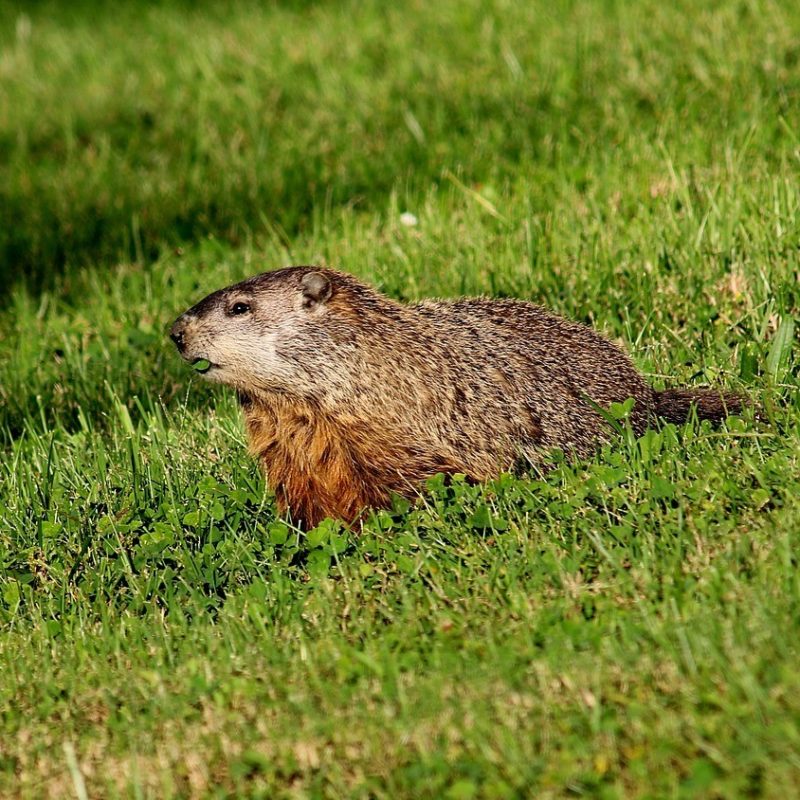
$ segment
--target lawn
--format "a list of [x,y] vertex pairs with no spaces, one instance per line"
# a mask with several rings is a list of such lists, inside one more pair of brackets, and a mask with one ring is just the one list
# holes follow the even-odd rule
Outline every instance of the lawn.
[[[0,4],[0,797],[525,798],[786,798],[800,785],[800,186],[800,6],[769,1],[441,0],[436,3],[277,2]],[[625,346],[655,386],[710,385],[746,393],[758,407],[716,429],[697,423],[659,426],[638,440],[621,432],[589,462],[562,462],[547,475],[500,476],[488,486],[433,479],[420,501],[370,515],[358,533],[329,520],[305,535],[286,524],[249,455],[233,393],[208,386],[180,361],[165,333],[175,316],[214,288],[292,262],[345,268],[399,300],[479,294],[527,298],[594,326]]]

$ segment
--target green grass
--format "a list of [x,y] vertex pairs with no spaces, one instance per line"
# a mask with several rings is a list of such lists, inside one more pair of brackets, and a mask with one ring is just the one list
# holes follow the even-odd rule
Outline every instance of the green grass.
[[[602,797],[788,797],[800,781],[800,360],[795,333],[800,315],[800,9],[769,2],[443,2],[402,8],[377,3],[155,4],[105,10],[92,3],[0,8],[0,353],[0,796],[159,797],[209,796],[431,798]],[[716,430],[694,423],[652,431],[638,441],[622,435],[590,461],[478,487],[434,481],[419,503],[372,515],[358,536],[328,522],[304,536],[282,522],[246,448],[235,399],[205,384],[179,361],[164,333],[176,315],[209,291],[267,267],[316,262],[347,269],[401,299],[479,293],[530,298],[598,328],[625,345],[656,386],[708,384],[746,392],[761,408]]]

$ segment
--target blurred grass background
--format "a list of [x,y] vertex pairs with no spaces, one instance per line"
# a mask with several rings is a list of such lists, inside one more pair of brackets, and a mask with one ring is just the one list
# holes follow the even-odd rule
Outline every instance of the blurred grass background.
[[771,2],[731,2],[700,6],[691,0],[665,5],[594,0],[550,3],[415,3],[401,8],[382,3],[248,3],[148,4],[35,3],[25,11],[7,3],[0,11],[0,202],[7,222],[0,231],[0,269],[7,280],[26,278],[39,285],[67,266],[119,259],[152,260],[164,247],[212,235],[236,245],[277,229],[290,238],[332,209],[351,206],[367,212],[380,211],[392,190],[417,194],[441,183],[446,170],[459,173],[467,184],[490,183],[496,190],[522,180],[532,214],[545,213],[565,195],[603,202],[619,191],[624,204],[634,208],[664,176],[665,161],[698,174],[729,168],[733,152],[745,170],[776,169],[794,160],[798,114],[798,22],[793,7]]
[[[368,3],[9,3],[0,3],[0,796],[221,797],[788,797],[800,779],[798,679],[800,500],[798,353],[800,209],[799,168],[800,8],[767,0],[510,2]],[[176,315],[208,292],[262,270],[290,263],[319,263],[350,270],[399,300],[478,293],[529,298],[600,329],[623,344],[657,386],[707,384],[744,391],[761,407],[763,420],[734,419],[717,431],[692,423],[614,442],[589,462],[476,487],[434,481],[423,503],[370,516],[358,537],[331,524],[303,536],[276,517],[272,497],[246,452],[234,397],[188,375],[164,333]]]

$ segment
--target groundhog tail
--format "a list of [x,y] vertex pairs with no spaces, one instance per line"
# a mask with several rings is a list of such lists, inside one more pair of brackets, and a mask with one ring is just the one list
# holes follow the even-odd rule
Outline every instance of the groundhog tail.
[[669,422],[679,424],[686,421],[694,408],[699,419],[706,419],[716,423],[721,421],[729,415],[740,413],[745,403],[744,398],[738,395],[729,393],[722,393],[712,390],[674,389],[655,392],[655,407],[657,415]]

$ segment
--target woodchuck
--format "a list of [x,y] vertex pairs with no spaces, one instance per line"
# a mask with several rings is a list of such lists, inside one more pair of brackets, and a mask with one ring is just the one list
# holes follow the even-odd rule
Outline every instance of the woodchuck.
[[170,334],[184,359],[202,368],[206,378],[237,389],[253,454],[260,459],[281,511],[289,510],[295,523],[310,528],[329,515],[352,523],[366,508],[386,506],[392,494],[416,496],[424,479],[437,473],[461,473],[478,482],[506,471],[545,464],[548,450],[558,448],[579,457],[587,457],[612,430],[601,410],[632,397],[635,402],[629,418],[635,434],[641,434],[656,415],[677,424],[686,420],[693,406],[698,417],[717,421],[741,408],[740,397],[701,390],[653,390],[622,350],[583,324],[567,321],[532,303],[502,299],[433,300],[406,305],[387,298],[347,273],[300,265],[268,272],[211,294],[176,319]]

